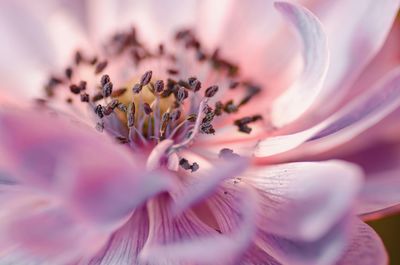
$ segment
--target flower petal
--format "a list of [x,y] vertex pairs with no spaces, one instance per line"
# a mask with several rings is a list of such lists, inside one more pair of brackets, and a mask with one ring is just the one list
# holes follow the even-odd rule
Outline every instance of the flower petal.
[[262,229],[271,233],[288,238],[306,240],[316,240],[324,234],[348,212],[357,194],[361,184],[361,172],[357,166],[344,162],[335,160],[326,162],[302,162],[263,167],[245,174],[243,181],[250,183],[258,190],[262,197],[261,203]]
[[369,176],[364,186],[360,195],[360,199],[358,208],[357,213],[361,215],[365,218],[369,215],[380,215],[379,213],[389,209],[390,208],[396,206],[400,206],[400,193],[399,189],[400,185],[400,170],[394,170],[392,171],[384,172]]
[[116,145],[104,134],[100,134],[93,129],[84,125],[73,123],[63,116],[54,117],[39,109],[27,110],[0,111],[0,148],[8,154],[10,164],[1,169],[15,177],[26,187],[38,189],[47,194],[53,194],[62,200],[66,200],[67,204],[78,214],[94,222],[101,223],[115,222],[129,215],[132,210],[150,197],[163,190],[171,184],[171,178],[161,172],[145,171],[143,163],[136,163],[141,159],[124,149]]
[[154,222],[150,229],[150,234],[149,239],[143,251],[140,255],[141,259],[152,264],[158,264],[168,262],[171,264],[185,264],[188,262],[198,264],[226,264],[227,260],[232,261],[240,255],[248,246],[252,237],[254,226],[254,208],[255,204],[254,195],[249,192],[245,192],[240,199],[240,210],[242,214],[239,227],[231,233],[225,234],[219,234],[212,228],[207,226],[198,219],[193,213],[188,211],[174,219],[165,209],[167,209],[165,202],[153,202],[150,206],[150,220]]
[[400,1],[396,0],[389,0],[379,1],[369,0],[362,3],[355,1],[340,0],[330,2],[323,8],[320,16],[325,27],[328,38],[330,40],[329,45],[331,53],[331,62],[325,84],[325,87],[319,99],[319,104],[315,107],[321,115],[331,111],[333,106],[340,101],[364,68],[373,58],[383,45],[395,18],[399,8]]
[[277,9],[284,14],[294,26],[298,32],[303,42],[303,49],[302,53],[304,64],[302,73],[292,86],[275,100],[272,106],[271,113],[272,122],[275,126],[280,127],[290,123],[302,115],[312,104],[321,90],[328,69],[329,61],[329,55],[326,37],[320,22],[310,11],[300,6],[283,2],[277,2],[275,5]]
[[347,215],[340,220],[325,234],[320,238],[313,241],[305,241],[288,239],[264,232],[258,233],[257,245],[277,260],[283,264],[300,265],[307,265],[311,264],[316,265],[320,265],[333,264],[345,250],[349,239],[349,231],[351,227],[352,221],[349,215]]
[[138,255],[148,237],[149,225],[148,214],[146,208],[138,208],[125,225],[118,229],[111,237],[109,241],[105,246],[95,257],[90,260],[89,265],[106,265],[123,264],[138,265]]
[[382,241],[373,229],[366,224],[358,220],[356,227],[352,230],[352,239],[350,245],[347,249],[344,255],[336,265],[345,265],[349,264],[356,265],[384,265],[388,264],[388,257],[386,253],[385,248]]
[[347,141],[378,122],[400,105],[400,68],[396,68],[372,88],[336,113],[324,121],[304,131],[289,135],[279,136],[268,138],[259,143],[255,153],[256,156],[263,157],[270,156],[285,152],[295,148],[305,142],[309,142],[314,143],[312,151],[322,151]]
[[182,212],[191,206],[203,200],[218,188],[221,183],[226,180],[231,179],[240,174],[247,168],[248,163],[247,159],[241,158],[234,158],[227,161],[218,163],[214,163],[212,168],[204,170],[202,170],[187,183],[183,189],[182,193],[175,196],[174,198],[176,202],[174,206],[174,211],[178,214]]

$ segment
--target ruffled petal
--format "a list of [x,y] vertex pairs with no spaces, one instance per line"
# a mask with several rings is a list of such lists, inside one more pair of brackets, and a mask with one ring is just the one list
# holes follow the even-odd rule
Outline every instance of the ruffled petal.
[[325,234],[321,237],[313,241],[307,241],[288,239],[264,232],[260,232],[258,235],[257,244],[261,249],[267,252],[278,261],[283,264],[300,265],[307,265],[311,264],[316,265],[321,265],[334,264],[345,250],[349,239],[350,239],[349,232],[351,228],[352,221],[348,214],[340,220]]
[[383,45],[399,9],[400,1],[396,0],[389,0],[379,1],[369,0],[361,3],[354,1],[341,0],[322,4],[322,8],[316,8],[316,12],[319,16],[324,24],[329,41],[329,45],[331,52],[331,62],[323,92],[315,109],[319,109],[316,115],[322,115],[328,113],[340,101],[368,63],[370,62]]
[[139,208],[126,223],[113,234],[105,246],[95,257],[90,259],[89,265],[111,265],[120,264],[139,265],[138,255],[147,239],[149,230],[149,223],[147,209],[145,208]]
[[352,229],[351,234],[352,239],[350,244],[343,256],[337,264],[338,265],[346,265],[350,264],[355,265],[384,265],[388,264],[388,257],[384,246],[382,241],[373,229],[366,224],[360,221],[358,221],[356,226]]
[[[365,93],[354,100],[339,111],[324,121],[309,129],[294,134],[267,138],[259,143],[254,155],[260,157],[265,157],[274,155],[288,151],[297,147],[305,142],[314,143],[308,152],[319,152],[336,146],[349,140],[381,120],[400,105],[400,68],[396,68],[372,88]],[[301,151],[306,151],[304,146]]]
[[176,202],[174,206],[174,210],[177,214],[182,212],[191,206],[200,202],[204,200],[218,188],[222,182],[229,179],[232,179],[236,176],[240,175],[247,168],[248,164],[247,159],[241,158],[233,158],[228,161],[214,163],[212,167],[208,169],[202,170],[188,181],[182,189],[181,193],[174,196]]
[[[150,230],[149,240],[140,255],[143,261],[147,261],[151,264],[185,264],[188,262],[195,264],[229,264],[239,256],[248,246],[252,237],[254,227],[254,208],[255,204],[254,195],[249,192],[245,192],[242,197],[239,197],[239,209],[242,214],[238,219],[231,215],[240,224],[234,232],[219,234],[217,231],[201,222],[190,210],[174,219],[168,211],[167,200],[150,203],[150,219],[152,223]],[[222,215],[228,215],[228,213],[219,213]]]
[[326,162],[302,162],[262,167],[245,174],[243,181],[250,183],[256,188],[262,197],[261,204],[261,229],[287,238],[306,240],[316,240],[324,234],[348,212],[358,193],[361,183],[361,171],[357,166],[341,161],[330,161]]
[[22,110],[4,111],[0,112],[0,147],[8,156],[10,162],[2,170],[15,177],[23,185],[29,188],[37,188],[45,194],[51,194],[65,201],[75,213],[89,220],[100,223],[112,223],[128,216],[133,209],[158,192],[165,191],[167,186],[171,187],[171,178],[162,172],[148,171],[144,169],[144,163],[137,163],[140,159],[124,149],[117,146],[105,135],[83,125],[74,124],[65,117],[54,117],[43,111],[38,110],[31,110],[27,118],[27,112]]
[[357,209],[357,213],[361,215],[365,218],[369,219],[368,215],[369,216],[382,216],[385,211],[393,212],[394,209],[390,209],[393,207],[400,209],[400,193],[399,189],[400,185],[400,170],[387,171],[389,172],[376,173],[375,175],[369,176],[364,186],[360,195],[359,204]]
[[310,11],[300,6],[283,2],[277,2],[275,6],[293,25],[300,35],[303,45],[302,53],[304,64],[302,73],[292,86],[275,100],[272,105],[271,114],[272,123],[276,126],[280,127],[292,122],[303,114],[312,104],[320,92],[328,69],[329,61],[329,54],[326,37],[320,22]]

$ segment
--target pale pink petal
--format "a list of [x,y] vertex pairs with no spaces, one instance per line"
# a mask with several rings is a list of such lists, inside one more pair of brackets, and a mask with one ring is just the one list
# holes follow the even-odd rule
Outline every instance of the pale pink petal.
[[0,112],[0,148],[8,154],[10,164],[3,170],[15,176],[22,184],[32,188],[36,188],[48,194],[52,193],[66,200],[71,208],[75,210],[77,214],[96,222],[104,223],[117,221],[129,215],[131,211],[151,196],[159,192],[166,190],[167,186],[171,187],[171,178],[162,172],[145,171],[144,163],[137,162],[142,159],[136,156],[112,142],[113,141],[104,134],[97,133],[95,129],[74,123],[63,116],[54,117],[38,109],[32,111],[27,119],[27,112],[22,110],[6,111]]
[[239,225],[233,232],[219,234],[212,228],[207,226],[198,219],[193,213],[189,211],[173,219],[170,213],[166,210],[168,206],[160,202],[152,202],[150,205],[150,219],[153,223],[150,228],[149,239],[140,255],[141,259],[152,264],[168,263],[169,264],[187,264],[187,262],[198,264],[227,264],[242,254],[250,242],[254,229],[254,211],[255,204],[254,195],[249,192],[244,192],[237,203],[242,214],[238,221]]
[[[283,32],[284,23],[282,18],[273,6],[274,0],[228,1],[223,0],[218,2],[206,0],[200,2],[198,11],[196,30],[199,34],[200,38],[207,48],[211,49],[220,48],[221,53],[229,59],[239,63],[241,72],[244,76],[256,81],[266,86],[265,89],[276,91],[286,86],[291,80],[288,75],[293,76],[293,67],[288,67],[288,62],[291,62],[297,50],[297,46],[293,44],[294,37],[287,31]],[[297,74],[298,67],[295,68]]]
[[[397,68],[386,76],[383,80],[374,85],[374,87],[355,99],[336,113],[324,121],[309,129],[294,134],[267,138],[259,143],[255,153],[256,156],[263,157],[274,155],[288,151],[297,147],[305,142],[314,143],[308,152],[319,152],[333,147],[349,140],[381,120],[400,105],[400,68]],[[304,146],[302,153],[306,150]]]
[[162,158],[165,156],[166,152],[174,143],[172,140],[168,139],[162,141],[154,147],[149,155],[146,163],[146,167],[148,170],[152,170],[156,169],[160,167]]
[[[147,42],[153,45],[161,42],[165,42],[170,40],[174,32],[182,28],[186,28],[189,26],[194,26],[196,18],[196,13],[198,4],[196,0],[181,1],[173,0],[168,0],[164,1],[158,0],[143,1],[133,0],[129,1],[117,0],[89,0],[89,18],[90,26],[94,39],[101,39],[116,30],[124,29],[124,27],[135,26],[140,34]],[[99,17],[103,18],[100,21]]]
[[352,239],[350,245],[347,249],[343,256],[337,264],[338,265],[346,265],[350,264],[355,265],[384,265],[388,264],[388,257],[384,246],[382,241],[373,229],[366,224],[360,221],[358,221],[356,226],[354,226],[351,233]]
[[223,181],[233,178],[243,173],[247,168],[249,160],[242,158],[234,158],[227,161],[215,162],[211,168],[203,170],[199,170],[199,173],[190,178],[183,188],[181,193],[174,196],[176,202],[174,206],[174,211],[179,214],[191,206],[200,202],[205,199],[217,189]]
[[292,86],[275,100],[272,105],[271,114],[272,123],[276,126],[280,127],[292,122],[303,114],[312,104],[320,92],[325,78],[329,63],[329,54],[326,37],[320,22],[310,11],[300,6],[278,1],[275,6],[293,25],[300,35],[303,45],[302,53],[304,64],[302,73]]
[[138,255],[147,239],[149,230],[149,222],[146,208],[138,208],[126,224],[125,224],[114,233],[101,251],[94,257],[90,259],[89,265],[108,265],[121,264],[138,265]]
[[319,238],[313,241],[305,241],[288,239],[264,232],[260,232],[256,241],[259,247],[263,250],[267,252],[278,261],[283,264],[298,265],[307,265],[311,264],[316,265],[322,265],[333,264],[344,251],[347,245],[347,241],[350,239],[349,234],[352,222],[351,218],[347,215],[336,223],[332,228]]
[[260,201],[262,209],[261,214],[262,229],[274,234],[294,239],[309,240],[315,240],[325,233],[348,212],[358,193],[361,183],[361,171],[357,166],[341,161],[330,161],[326,162],[303,162],[284,164],[276,166],[269,166],[257,168],[245,174],[243,181],[250,183],[258,190],[262,197]]
[[329,45],[331,52],[331,62],[323,92],[316,107],[318,114],[322,115],[332,110],[332,107],[340,101],[361,72],[381,48],[389,32],[397,13],[400,2],[397,0],[387,0],[381,1],[369,0],[362,3],[355,1],[340,0],[324,3],[325,7],[319,9],[323,12],[316,11],[320,16],[324,24],[329,41]]
[[379,214],[379,212],[387,210],[389,208],[400,205],[400,170],[399,169],[391,171],[376,173],[373,175],[368,176],[367,180],[364,186],[360,195],[359,202],[357,209],[357,213],[364,217],[370,215],[370,214],[374,215]]

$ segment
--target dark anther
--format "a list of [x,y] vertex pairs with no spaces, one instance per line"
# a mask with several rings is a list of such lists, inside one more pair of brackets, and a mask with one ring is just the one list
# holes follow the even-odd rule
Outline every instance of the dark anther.
[[162,121],[161,126],[161,132],[163,135],[165,131],[169,122],[170,118],[170,114],[169,112],[165,112],[162,116],[161,121]]
[[76,66],[77,65],[78,65],[82,62],[83,58],[83,57],[80,51],[76,51],[75,54],[74,58]]
[[118,105],[119,103],[119,101],[115,99],[114,99],[109,103],[107,104],[103,111],[104,115],[106,115],[106,116],[111,114]]
[[106,83],[103,87],[103,95],[105,98],[109,97],[112,93],[113,87],[113,83],[111,82]]
[[218,155],[219,158],[228,159],[230,159],[240,157],[239,155],[233,152],[233,150],[226,148],[222,148],[224,149],[221,149]]
[[146,115],[148,115],[152,113],[153,111],[149,104],[147,103],[143,103],[143,109]]
[[135,118],[135,105],[132,101],[128,106],[127,113],[127,123],[128,127],[132,127],[134,126]]
[[233,100],[229,100],[224,106],[224,111],[229,114],[232,113],[236,112],[238,111],[238,107],[233,103]]
[[66,100],[66,101],[68,104],[72,104],[73,103],[73,99],[70,97],[69,96]]
[[52,76],[54,77],[51,77],[48,83],[49,85],[54,86],[58,85],[64,82],[59,78],[57,77]]
[[148,71],[146,72],[142,75],[142,76],[140,80],[140,85],[145,86],[151,81],[152,75],[152,71]]
[[199,167],[198,163],[194,162],[195,163],[190,164],[188,160],[184,158],[181,158],[179,162],[179,164],[183,169],[187,170],[191,170],[191,172],[194,172],[198,170],[199,168]]
[[262,116],[260,115],[253,115],[255,116],[245,117],[234,121],[234,123],[237,127],[238,126],[240,132],[248,133],[249,134],[252,130],[248,125],[248,124],[262,119]]
[[143,87],[141,84],[138,83],[134,85],[132,89],[133,93],[137,94],[140,93]]
[[213,134],[215,133],[215,129],[213,128],[212,124],[208,123],[203,123],[202,125],[201,123],[200,130],[201,132],[207,134]]
[[220,101],[219,101],[215,103],[215,110],[214,112],[216,116],[220,116],[222,113],[222,111],[224,107],[223,103]]
[[99,104],[99,105],[96,106],[94,110],[94,112],[100,117],[98,118],[103,118],[104,116],[103,110],[103,106]]
[[167,69],[167,73],[171,75],[175,75],[179,74],[179,71],[176,69]]
[[186,119],[191,122],[195,122],[197,118],[197,115],[195,114],[192,114],[188,115]]
[[100,73],[107,67],[108,63],[107,61],[104,61],[100,62],[96,65],[95,70],[95,74],[99,74]]
[[257,86],[253,85],[248,85],[247,88],[247,93],[243,99],[239,102],[239,106],[241,106],[247,103],[256,95],[261,92],[261,88]]
[[237,81],[231,81],[229,85],[229,86],[230,89],[234,89],[238,87],[240,83]]
[[191,166],[188,160],[184,158],[181,158],[179,162],[179,164],[183,169],[187,170],[191,169]]
[[197,60],[201,62],[207,59],[207,57],[204,52],[200,51],[202,50],[197,50],[196,52],[196,56]]
[[104,74],[104,76],[103,74],[100,81],[101,85],[102,86],[103,86],[111,81],[109,76],[108,74]]
[[199,168],[199,167],[198,163],[194,162],[191,166],[191,172],[194,172],[198,170]]
[[179,102],[184,102],[182,101],[188,97],[188,91],[183,88],[185,87],[180,86],[182,87],[179,87],[178,91],[177,89],[176,97]]
[[82,102],[89,102],[89,95],[86,93],[82,93],[80,96],[80,98]]
[[159,44],[158,49],[159,55],[162,56],[163,55],[165,51],[164,50],[164,45],[163,44]]
[[80,94],[81,90],[80,87],[74,84],[72,84],[71,86],[70,84],[70,88],[69,86],[71,92],[74,94]]
[[100,100],[104,98],[103,94],[100,92],[96,93],[92,98],[92,101],[95,102]]
[[155,90],[157,93],[161,93],[164,89],[164,81],[162,80],[157,80],[154,85]]
[[95,65],[97,63],[98,59],[97,57],[93,57],[90,61],[89,63],[92,65]]
[[111,94],[112,97],[119,97],[123,95],[127,90],[126,88],[118,88],[120,89],[113,90]]
[[210,86],[210,87],[206,89],[205,93],[205,97],[211,98],[212,97],[217,93],[219,88],[217,87],[219,86],[213,85],[215,86]]
[[174,109],[171,114],[170,117],[172,121],[176,121],[180,119],[179,118],[181,117],[181,111],[178,109]]
[[73,71],[71,67],[69,67],[65,69],[65,74],[68,79],[71,79],[73,74]]
[[82,91],[86,90],[87,84],[87,82],[85,81],[80,81],[79,86],[80,90]]
[[195,92],[199,91],[201,88],[201,83],[197,78],[193,77],[192,77],[188,79],[188,83],[189,83],[191,89]]
[[128,109],[125,104],[121,103],[120,102],[117,106],[117,108],[121,111],[126,113],[128,110]]

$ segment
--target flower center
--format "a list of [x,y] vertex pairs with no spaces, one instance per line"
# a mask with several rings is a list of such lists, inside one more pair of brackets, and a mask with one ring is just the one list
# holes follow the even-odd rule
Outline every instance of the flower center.
[[[252,130],[250,124],[261,121],[261,115],[238,117],[241,108],[262,90],[250,81],[240,80],[239,68],[233,63],[222,57],[218,49],[211,53],[206,51],[191,30],[183,30],[176,33],[173,44],[169,49],[161,43],[155,51],[147,47],[139,40],[134,29],[116,34],[105,44],[101,54],[89,56],[81,51],[76,51],[72,65],[66,68],[63,75],[50,78],[45,88],[48,101],[54,101],[64,97],[72,109],[80,105],[87,105],[95,118],[96,127],[100,132],[104,131],[112,136],[120,143],[126,145],[135,150],[146,150],[150,152],[165,139],[170,143],[165,151],[166,155],[189,146],[198,134],[213,135],[216,131],[215,123],[229,116],[233,116],[232,122],[243,133],[250,134]],[[198,170],[198,164],[181,158],[179,163],[182,168],[193,171]]]

